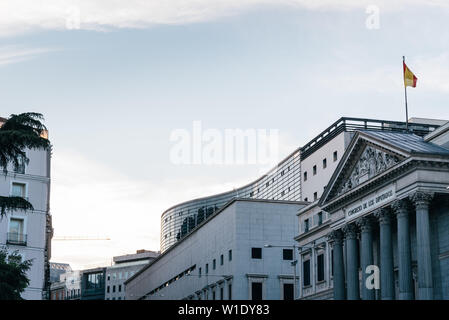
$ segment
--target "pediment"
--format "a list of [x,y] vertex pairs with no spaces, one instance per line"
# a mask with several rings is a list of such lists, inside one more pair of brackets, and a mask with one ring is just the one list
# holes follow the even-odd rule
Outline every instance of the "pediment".
[[379,142],[359,134],[356,134],[341,160],[330,181],[321,201],[321,203],[327,202],[355,189],[360,185],[370,180],[374,179],[381,174],[404,160],[408,155],[400,150],[396,150]]

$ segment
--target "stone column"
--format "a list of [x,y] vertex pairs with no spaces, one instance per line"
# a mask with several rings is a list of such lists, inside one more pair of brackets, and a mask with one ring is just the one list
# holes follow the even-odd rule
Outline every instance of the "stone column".
[[412,274],[411,259],[410,229],[409,218],[409,207],[408,203],[404,198],[393,203],[392,207],[397,218],[397,231],[398,251],[399,285],[399,300],[414,300],[414,295]]
[[395,297],[394,292],[394,282],[393,261],[393,257],[391,227],[391,219],[390,210],[383,208],[376,211],[375,214],[379,221],[380,229],[380,273],[381,279],[380,283],[381,299],[384,300],[394,300]]
[[355,224],[347,224],[343,229],[345,235],[347,250],[347,300],[356,300],[360,299],[358,263],[357,233],[357,228]]
[[358,220],[357,223],[361,231],[361,258],[362,280],[362,300],[375,300],[375,289],[369,289],[366,285],[366,281],[367,275],[366,270],[367,266],[374,264],[373,255],[373,237],[372,232],[373,228],[372,217],[365,217]]
[[418,273],[418,299],[425,300],[433,299],[433,283],[431,259],[430,242],[429,208],[432,197],[432,195],[424,192],[415,192],[410,198],[414,204],[416,209],[417,247]]
[[333,241],[333,282],[334,300],[345,300],[345,273],[344,269],[343,248],[343,234],[341,230],[335,230],[330,233],[329,238],[330,241]]

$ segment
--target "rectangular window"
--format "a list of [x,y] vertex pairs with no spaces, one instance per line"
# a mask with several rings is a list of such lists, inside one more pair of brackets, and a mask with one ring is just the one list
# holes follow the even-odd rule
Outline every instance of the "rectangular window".
[[118,287],[118,292],[121,292],[122,286],[120,284]]
[[317,281],[324,281],[324,254],[319,254],[317,257]]
[[262,259],[262,248],[252,248],[251,251],[251,258],[254,259]]
[[213,259],[213,270],[217,269],[216,268],[216,259]]
[[334,162],[337,161],[338,157],[337,151],[334,151],[333,156],[333,160]]
[[232,284],[229,284],[228,287],[228,300],[232,300]]
[[318,225],[321,225],[323,222],[323,214],[324,213],[320,212],[318,214]]
[[19,183],[15,182],[13,183],[12,184],[12,193],[11,195],[15,197],[21,197],[25,198],[25,191],[26,185],[23,183]]
[[310,278],[310,260],[305,260],[307,261],[303,261],[303,286],[310,286],[311,283]]
[[264,285],[260,282],[252,282],[251,286],[252,300],[262,300],[262,285]]
[[291,283],[284,283],[283,286],[283,299],[286,300],[293,300],[294,298],[294,285]]
[[215,290],[213,290],[212,295],[212,300],[216,300],[216,295]]
[[317,168],[315,164],[313,167],[313,175],[316,175],[317,171]]
[[21,174],[25,174],[25,161],[24,157],[20,156],[18,158],[18,164],[16,165],[14,165],[14,172]]
[[224,293],[223,295],[224,291],[223,287],[220,287],[220,300],[223,300],[224,298]]
[[304,222],[304,232],[308,232],[309,230],[309,219],[305,219]]
[[199,277],[201,277],[202,270],[200,266],[199,271]]
[[112,292],[115,293],[116,291],[116,286],[114,285],[112,289]]
[[223,265],[224,263],[224,257],[223,253],[220,257],[220,265]]
[[228,255],[229,262],[230,261],[232,261],[232,250],[229,250]]
[[107,286],[107,293],[110,293],[110,286]]
[[307,171],[305,171],[303,175],[304,177],[304,181],[307,181]]
[[314,192],[314,201],[317,200],[317,192]]
[[24,233],[24,219],[12,218],[10,220],[9,227],[9,231],[7,237],[7,242],[11,244],[24,245],[26,245],[26,236]]
[[208,268],[208,264],[206,264],[205,269],[206,274],[208,274],[208,270],[209,272]]
[[334,274],[334,252],[332,248],[331,250],[331,276],[335,275]]
[[293,249],[283,249],[283,260],[293,260]]

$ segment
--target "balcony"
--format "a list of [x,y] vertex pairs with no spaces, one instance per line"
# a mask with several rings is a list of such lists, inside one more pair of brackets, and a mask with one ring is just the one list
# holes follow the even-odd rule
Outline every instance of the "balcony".
[[22,246],[26,246],[27,244],[27,236],[26,234],[14,233],[7,233],[7,244],[18,245]]

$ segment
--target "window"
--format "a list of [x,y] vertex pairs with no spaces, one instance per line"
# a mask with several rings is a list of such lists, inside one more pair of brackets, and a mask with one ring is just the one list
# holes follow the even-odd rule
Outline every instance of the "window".
[[213,290],[212,295],[212,300],[216,300],[216,295],[215,290]]
[[262,285],[264,285],[260,282],[252,282],[251,286],[252,300],[262,300]]
[[323,222],[323,214],[324,213],[320,212],[318,214],[318,225],[321,225]]
[[224,263],[224,257],[223,253],[220,257],[220,265],[223,265]]
[[10,195],[17,197],[22,197],[24,198],[26,193],[25,191],[26,185],[23,183],[19,183],[16,182],[12,183],[12,194]]
[[224,291],[223,287],[220,287],[220,300],[223,300],[224,298]]
[[283,249],[283,260],[293,260],[293,249]]
[[229,250],[228,253],[228,260],[231,261],[232,261],[232,250]]
[[303,175],[304,175],[304,181],[307,181],[307,171],[305,171]]
[[107,293],[110,293],[110,286],[107,286]]
[[122,286],[120,284],[118,287],[118,292],[121,292]]
[[292,283],[284,283],[283,286],[283,299],[286,300],[293,300],[294,298],[294,287]]
[[317,192],[314,192],[314,201],[317,200]]
[[310,286],[311,283],[310,278],[310,260],[305,260],[307,261],[303,261],[303,286]]
[[337,161],[338,157],[337,151],[334,151],[333,156],[333,160],[334,162]]
[[216,268],[216,259],[213,259],[213,270],[217,269]]
[[327,160],[328,159],[324,158],[322,164],[323,164],[323,168],[324,170],[327,166]]
[[319,254],[317,257],[317,282],[324,281],[324,254]]
[[331,252],[331,276],[335,275],[334,274],[334,252],[332,247]]
[[262,248],[252,248],[251,251],[251,255],[252,259],[262,259]]
[[206,264],[205,269],[206,274],[208,274],[208,270],[209,272],[208,268],[208,264]]
[[115,293],[116,291],[116,286],[114,284],[112,292]]
[[22,219],[16,218],[12,218],[10,219],[9,228],[9,232],[7,236],[7,242],[11,244],[26,245],[26,236],[24,233],[24,220]]
[[200,278],[202,274],[202,270],[200,266],[199,271],[199,276]]
[[307,202],[308,202],[308,198],[307,197],[303,200]]
[[25,160],[23,156],[19,156],[18,159],[18,164],[16,165],[14,165],[14,172],[22,174],[25,174]]
[[304,222],[304,232],[308,232],[309,230],[309,219],[305,219]]
[[228,300],[232,300],[232,284],[229,284],[228,287]]
[[110,274],[108,274],[107,277],[107,281],[110,281]]

